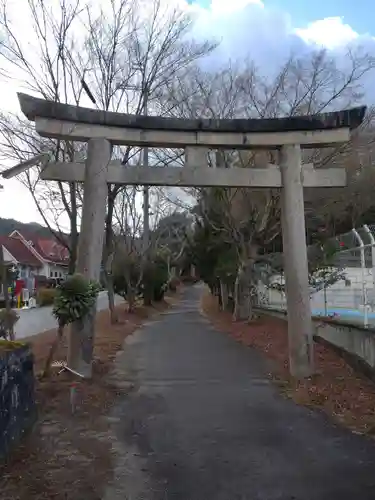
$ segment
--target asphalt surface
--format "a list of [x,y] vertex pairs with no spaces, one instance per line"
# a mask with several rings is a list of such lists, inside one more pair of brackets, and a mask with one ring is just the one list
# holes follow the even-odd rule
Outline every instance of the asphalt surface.
[[[47,331],[56,327],[56,320],[52,314],[52,307],[43,307],[41,308],[25,309],[18,311],[20,318],[16,324],[15,329],[16,337],[17,339],[26,338],[42,332]],[[102,310],[108,307],[107,291],[104,291],[99,293],[97,304],[98,310]],[[120,297],[116,296],[115,304],[124,300]]]
[[117,456],[113,482],[108,487],[102,500],[334,500],[375,500],[375,441],[352,433],[336,425],[321,413],[304,408],[281,396],[277,388],[267,378],[265,361],[259,353],[236,342],[228,335],[216,331],[198,311],[200,288],[190,288],[185,293],[184,300],[156,321],[145,325],[128,340],[116,363],[116,379],[124,385],[130,382],[135,385],[128,395],[123,395],[114,408],[110,420],[114,435],[113,448]]

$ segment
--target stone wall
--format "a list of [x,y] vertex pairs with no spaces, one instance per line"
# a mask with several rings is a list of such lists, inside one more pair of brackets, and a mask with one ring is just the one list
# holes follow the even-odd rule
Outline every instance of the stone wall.
[[36,420],[37,415],[34,390],[33,356],[30,348],[26,344],[11,350],[0,350],[0,460],[6,459],[11,451],[19,442],[24,434],[32,427]]

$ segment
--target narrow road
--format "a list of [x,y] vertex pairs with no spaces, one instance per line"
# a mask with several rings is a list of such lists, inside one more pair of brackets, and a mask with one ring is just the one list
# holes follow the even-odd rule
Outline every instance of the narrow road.
[[[18,312],[20,318],[15,327],[16,337],[17,339],[26,338],[45,331],[52,329],[56,327],[56,320],[52,314],[52,307],[45,307],[41,308],[27,309]],[[108,307],[107,291],[101,291],[99,295],[97,304],[98,310],[102,310]],[[120,303],[123,299],[116,295],[116,303]]]
[[373,500],[375,496],[375,441],[353,434],[329,421],[323,414],[299,406],[281,396],[275,386],[267,379],[265,362],[260,354],[235,342],[232,338],[216,331],[198,311],[199,288],[191,288],[186,291],[182,302],[154,322],[147,324],[130,338],[116,363],[116,379],[123,383],[134,383],[134,389],[114,407],[110,421],[115,437],[116,465],[113,483],[107,487],[103,500],[338,500]]

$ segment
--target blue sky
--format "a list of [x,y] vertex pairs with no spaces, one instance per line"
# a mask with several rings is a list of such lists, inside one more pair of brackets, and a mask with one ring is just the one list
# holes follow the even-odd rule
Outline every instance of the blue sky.
[[[361,34],[368,33],[375,35],[375,26],[374,19],[375,9],[374,0],[359,0],[357,3],[352,0],[264,0],[263,3],[267,8],[274,9],[288,13],[292,18],[294,24],[300,26],[306,25],[311,22],[321,19],[332,17],[342,17],[344,23],[348,23],[355,31]],[[189,3],[195,2],[206,8],[210,6],[212,0],[190,0]]]
[[353,41],[357,44],[375,47],[375,24],[373,20],[375,12],[374,0],[359,0],[355,2],[351,0],[184,0],[195,6],[195,10],[200,13],[200,17],[207,18],[205,33],[219,35],[227,41],[235,41],[236,51],[239,47],[241,36],[249,51],[254,46],[254,40],[260,41],[271,49],[274,44],[280,52],[281,46],[285,49],[293,47],[302,40],[304,44],[312,45],[316,44],[324,46],[329,49],[336,49],[341,48]]
[[315,20],[332,17],[342,17],[344,23],[348,23],[354,30],[360,33],[368,33],[375,34],[374,18],[371,14],[375,9],[373,0],[359,0],[356,2],[352,0],[265,0],[264,4],[269,7],[277,8],[288,12],[292,17],[295,23],[299,25],[303,25]]

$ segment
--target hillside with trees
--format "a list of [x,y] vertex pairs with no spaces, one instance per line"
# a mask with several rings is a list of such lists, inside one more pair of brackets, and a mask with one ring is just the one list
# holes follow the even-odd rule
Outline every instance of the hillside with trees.
[[0,218],[0,235],[9,235],[12,231],[17,230],[22,234],[34,234],[40,237],[47,238],[51,238],[51,233],[50,229],[40,224],[35,222],[27,223],[23,223],[14,219]]

